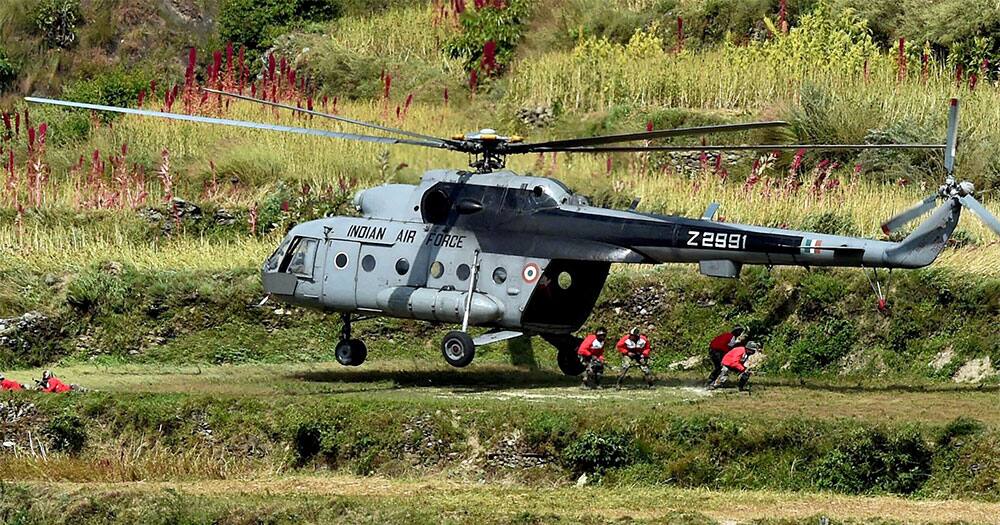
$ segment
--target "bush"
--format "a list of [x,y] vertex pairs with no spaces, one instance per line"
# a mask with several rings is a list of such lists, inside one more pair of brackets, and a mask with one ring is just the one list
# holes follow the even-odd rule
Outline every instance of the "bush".
[[842,437],[840,441],[815,464],[814,471],[818,487],[854,494],[880,492],[911,494],[918,490],[930,476],[932,453],[917,431],[903,430],[895,435],[888,435],[881,429],[855,429]]
[[3,48],[0,48],[0,93],[12,87],[17,79],[19,68],[17,64],[8,56]]
[[600,432],[588,431],[567,447],[563,453],[563,458],[567,465],[575,474],[590,473],[602,473],[609,469],[627,466],[637,458],[637,450],[634,443],[634,436],[625,433],[613,431],[609,432]]
[[338,0],[225,0],[221,7],[218,19],[220,36],[225,40],[244,45],[251,50],[259,51],[268,48],[276,37],[288,26],[297,23],[320,22],[339,17],[343,10]]
[[79,453],[83,448],[86,442],[86,429],[83,420],[74,414],[67,413],[58,416],[51,420],[46,428],[46,434],[50,441],[52,450],[74,454]]
[[63,91],[63,96],[69,100],[86,103],[126,107],[136,104],[140,92],[148,88],[151,77],[150,73],[142,70],[126,70],[123,66],[90,78],[75,81],[66,86]]
[[513,0],[506,3],[502,9],[490,6],[464,12],[459,20],[462,27],[462,33],[444,43],[444,51],[453,58],[462,59],[466,70],[478,69],[481,65],[485,44],[492,41],[496,44],[495,59],[498,69],[493,73],[498,73],[513,59],[514,51],[522,36],[529,12],[528,0]]
[[37,5],[34,15],[36,27],[43,32],[46,43],[52,47],[69,48],[77,41],[76,29],[78,21],[82,19],[79,0],[43,0]]
[[802,334],[790,348],[789,371],[795,374],[814,374],[835,363],[845,356],[853,349],[856,338],[856,332],[852,321],[840,319],[833,319],[825,322]]

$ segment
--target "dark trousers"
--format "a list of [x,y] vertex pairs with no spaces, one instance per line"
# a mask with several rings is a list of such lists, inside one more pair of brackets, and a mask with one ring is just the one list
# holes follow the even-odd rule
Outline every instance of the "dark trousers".
[[709,349],[709,356],[713,366],[713,369],[708,379],[708,383],[711,384],[718,378],[722,370],[722,362],[725,352]]

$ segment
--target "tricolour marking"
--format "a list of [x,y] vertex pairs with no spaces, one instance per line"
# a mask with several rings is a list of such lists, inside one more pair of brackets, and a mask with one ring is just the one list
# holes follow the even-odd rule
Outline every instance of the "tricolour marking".
[[822,244],[822,240],[807,239],[806,238],[804,247],[803,252],[807,254],[819,254],[823,251],[819,248]]
[[528,284],[532,284],[537,281],[540,276],[541,272],[539,266],[534,263],[529,263],[522,269],[522,277],[524,281]]

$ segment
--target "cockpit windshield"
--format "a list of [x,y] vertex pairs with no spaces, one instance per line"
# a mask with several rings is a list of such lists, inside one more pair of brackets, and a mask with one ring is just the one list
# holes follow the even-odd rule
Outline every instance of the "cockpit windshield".
[[270,272],[276,271],[291,241],[291,237],[286,237],[274,252],[270,256],[266,261],[264,266],[264,270]]

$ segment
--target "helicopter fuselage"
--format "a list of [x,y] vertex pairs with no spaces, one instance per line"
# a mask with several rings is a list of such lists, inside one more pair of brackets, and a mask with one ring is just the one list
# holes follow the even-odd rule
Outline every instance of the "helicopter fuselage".
[[898,243],[601,208],[592,206],[554,179],[520,176],[510,172],[479,174],[449,170],[428,171],[419,185],[391,184],[361,191],[354,200],[360,217],[331,217],[303,223],[293,228],[262,269],[265,291],[278,299],[323,310],[419,319],[447,323],[467,323],[537,333],[571,333],[585,323],[602,289],[612,263],[652,264],[676,262],[699,263],[703,274],[718,277],[737,277],[743,264],[909,268],[928,265],[943,247],[958,220],[959,208],[949,202],[904,242]]

